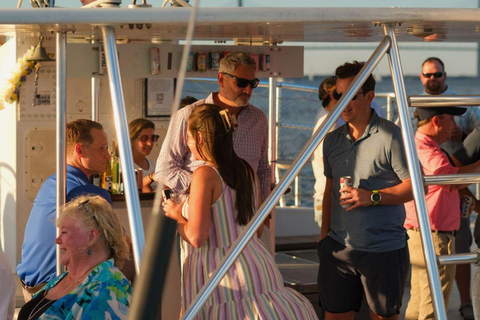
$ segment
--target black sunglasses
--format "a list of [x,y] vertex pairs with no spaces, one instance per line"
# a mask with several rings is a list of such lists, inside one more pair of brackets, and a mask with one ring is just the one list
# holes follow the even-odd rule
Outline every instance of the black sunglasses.
[[222,72],[224,75],[228,75],[229,76],[233,79],[236,80],[236,85],[240,88],[244,88],[248,86],[249,84],[252,89],[253,89],[257,87],[259,83],[259,79],[256,78],[252,80],[241,78],[239,78],[235,76],[228,73]]
[[[342,97],[343,93],[340,93],[336,91],[335,90],[332,94],[333,98],[337,101]],[[357,93],[352,99],[352,101],[356,99],[359,94],[364,94],[364,92],[357,92]]]
[[158,141],[159,139],[159,135],[142,135],[137,138],[143,143],[144,143],[148,141],[152,141],[154,143]]
[[443,76],[444,74],[444,72],[436,72],[434,73],[422,73],[422,75],[426,78],[430,78],[432,76],[435,78],[439,78]]

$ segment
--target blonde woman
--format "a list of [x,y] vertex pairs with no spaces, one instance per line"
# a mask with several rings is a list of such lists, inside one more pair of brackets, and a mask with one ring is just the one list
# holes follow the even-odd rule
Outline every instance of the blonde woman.
[[129,307],[131,292],[131,285],[119,269],[124,260],[128,258],[129,250],[119,217],[105,199],[99,196],[80,196],[65,205],[57,222],[60,233],[55,242],[59,247],[61,264],[66,265],[67,271],[48,282],[20,311],[18,320],[54,319],[126,319]]

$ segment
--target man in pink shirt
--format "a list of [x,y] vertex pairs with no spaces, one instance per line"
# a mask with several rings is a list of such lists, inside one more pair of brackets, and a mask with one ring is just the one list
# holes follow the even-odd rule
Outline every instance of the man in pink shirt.
[[[439,145],[450,139],[455,125],[454,115],[462,115],[467,109],[454,107],[438,108],[417,108],[415,115],[419,120],[415,137],[418,155],[425,175],[437,175],[480,172],[480,161],[470,165],[458,168],[454,165],[449,156]],[[454,231],[459,229],[460,221],[460,202],[459,195],[457,190],[465,187],[465,185],[430,185],[426,197],[426,201],[429,214],[434,246],[437,255],[454,253]],[[405,319],[434,319],[433,309],[423,254],[414,200],[404,204],[407,216],[404,225],[409,236],[408,243],[412,267],[411,288],[411,297],[407,307]],[[455,265],[439,266],[440,279],[445,303],[447,309],[450,293],[455,279]]]

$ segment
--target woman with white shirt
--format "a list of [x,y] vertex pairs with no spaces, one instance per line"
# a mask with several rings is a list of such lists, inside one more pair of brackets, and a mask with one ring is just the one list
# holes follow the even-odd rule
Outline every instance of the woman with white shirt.
[[142,169],[143,173],[143,192],[151,192],[154,186],[155,162],[152,161],[146,158],[151,152],[155,143],[159,140],[159,135],[155,135],[155,126],[153,122],[143,118],[133,120],[129,124],[129,134],[131,142],[133,159],[134,161],[135,169]]

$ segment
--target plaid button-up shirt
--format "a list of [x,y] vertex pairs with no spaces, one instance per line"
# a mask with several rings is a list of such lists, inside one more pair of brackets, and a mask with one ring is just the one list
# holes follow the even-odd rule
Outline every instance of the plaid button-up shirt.
[[[180,110],[172,116],[165,140],[162,146],[156,165],[156,179],[162,182],[176,193],[187,193],[191,181],[191,177],[194,170],[206,162],[199,160],[195,160],[187,145],[187,121],[193,109],[198,106],[204,104],[214,104],[213,96],[219,93],[211,93],[205,100],[201,100]],[[238,126],[235,130],[233,138],[234,148],[238,156],[246,160],[257,174],[260,182],[262,197],[262,202],[269,195],[271,187],[271,171],[268,161],[268,122],[264,113],[259,109],[249,103],[242,111],[237,118]]]

